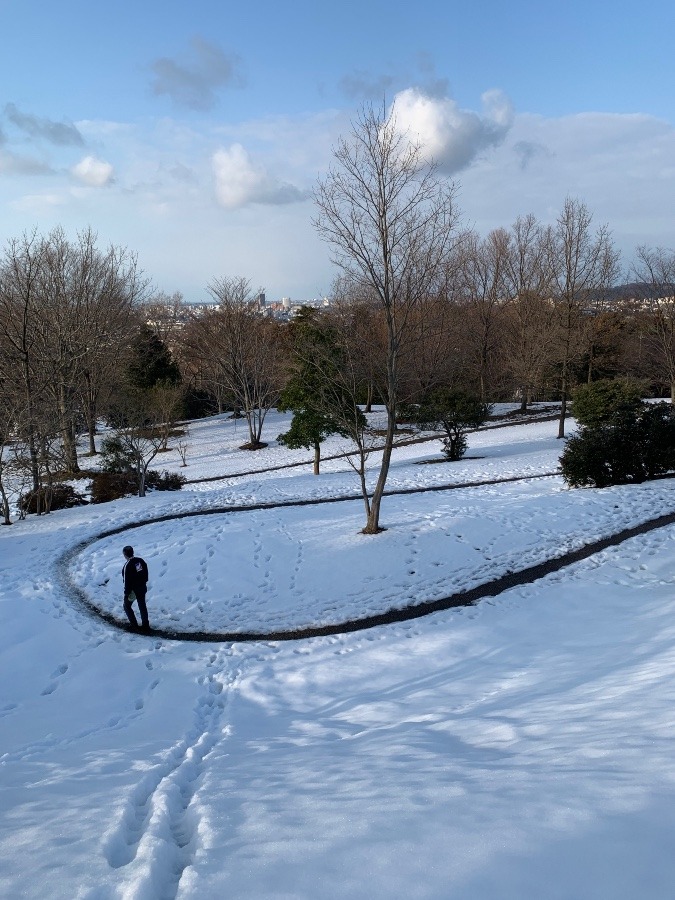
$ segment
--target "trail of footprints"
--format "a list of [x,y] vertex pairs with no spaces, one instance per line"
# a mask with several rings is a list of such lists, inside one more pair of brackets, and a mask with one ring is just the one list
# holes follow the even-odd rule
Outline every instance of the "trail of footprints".
[[47,686],[41,692],[43,696],[51,694],[57,689],[60,678],[67,672],[69,667],[67,663],[63,663],[57,667],[55,671],[51,674],[50,679],[51,679]]
[[149,885],[160,886],[162,898],[175,898],[183,871],[193,862],[197,847],[199,816],[192,801],[198,790],[206,758],[227,729],[221,722],[227,701],[227,693],[238,681],[239,671],[229,671],[226,662],[231,650],[210,653],[207,663],[208,672],[197,680],[203,689],[195,704],[193,726],[182,740],[173,746],[133,789],[117,824],[109,833],[104,845],[105,858],[113,869],[121,870],[139,860],[142,864],[139,869]]
[[[142,695],[135,700],[134,708],[125,714],[113,716],[93,724],[66,737],[57,737],[52,734],[18,747],[13,751],[0,754],[0,762],[5,762],[26,759],[77,745],[81,740],[106,731],[123,729],[139,716],[145,705],[145,700]],[[71,664],[62,663],[53,671],[47,684],[39,694],[47,699],[55,692],[66,673],[73,670],[73,662],[87,650],[87,646],[71,657]],[[0,719],[10,715],[21,709],[22,703],[10,702],[0,708]],[[155,678],[148,684],[146,693],[153,692],[160,682],[160,678]],[[155,667],[149,658],[145,664],[149,672]],[[161,649],[161,643],[155,642],[155,650]]]

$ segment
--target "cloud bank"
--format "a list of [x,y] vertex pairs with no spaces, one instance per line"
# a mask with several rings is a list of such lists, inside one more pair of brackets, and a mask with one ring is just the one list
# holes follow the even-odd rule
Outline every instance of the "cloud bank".
[[[328,292],[333,274],[327,251],[312,228],[307,186],[331,165],[332,149],[348,129],[350,110],[325,110],[314,116],[258,119],[230,124],[211,125],[164,119],[142,123],[76,122],[91,151],[41,144],[39,158],[22,153],[15,127],[6,122],[6,144],[0,147],[0,203],[11,212],[5,227],[14,231],[60,224],[74,231],[91,222],[108,240],[135,247],[145,268],[170,292],[178,288],[195,300],[203,289],[204,272],[244,272],[269,288],[270,295],[313,296]],[[520,113],[513,118],[509,103],[500,92],[487,94],[480,109],[470,113],[448,98],[419,88],[406,90],[397,97],[399,125],[404,112],[443,163],[449,178],[458,178],[458,203],[467,225],[486,235],[494,227],[507,227],[520,215],[532,213],[545,224],[555,220],[567,195],[578,197],[593,211],[596,223],[608,223],[627,261],[638,244],[673,246],[672,211],[675,200],[675,127],[651,116],[600,113],[551,118]]]
[[417,88],[407,88],[395,96],[391,111],[399,130],[421,145],[424,155],[435,162],[444,173],[453,174],[467,167],[484,151],[499,146],[505,139],[514,121],[514,113],[510,101],[502,91],[492,90],[482,94],[483,114],[460,108],[456,101],[448,97],[434,96]]
[[205,111],[213,108],[216,103],[218,89],[225,86],[239,87],[243,85],[239,58],[236,54],[227,55],[216,45],[197,37],[191,41],[191,58],[186,64],[167,57],[158,58],[151,66],[154,74],[152,85],[152,92],[158,96],[167,95],[176,106],[199,111]]

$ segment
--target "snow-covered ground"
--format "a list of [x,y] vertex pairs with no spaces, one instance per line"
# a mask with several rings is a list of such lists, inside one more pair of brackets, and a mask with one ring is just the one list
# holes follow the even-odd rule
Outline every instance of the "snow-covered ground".
[[[595,491],[569,491],[554,473],[561,448],[554,423],[519,425],[472,434],[467,457],[459,463],[421,464],[441,457],[438,442],[397,449],[388,485],[393,490],[526,476],[524,481],[384,498],[381,535],[360,535],[365,519],[362,500],[223,512],[221,508],[358,494],[356,477],[344,460],[325,461],[317,478],[309,465],[242,475],[310,457],[275,446],[289,419],[272,413],[265,429],[270,448],[252,454],[236,449],[246,438],[240,424],[221,416],[190,425],[187,478],[229,477],[189,484],[183,490],[54,513],[0,529],[2,627],[0,645],[0,897],[165,900],[169,898],[355,898],[672,900],[675,880],[675,526],[651,531],[533,583],[471,606],[355,633],[299,641],[207,643],[132,635],[84,612],[69,589],[66,575],[97,607],[121,620],[121,546],[130,542],[150,565],[150,623],[180,630],[259,631],[337,622],[456,593],[675,509],[675,481]],[[212,514],[139,525],[155,517],[205,510]],[[157,467],[179,470],[180,458],[174,450]],[[338,452],[344,442],[330,440],[323,453]],[[129,530],[106,537],[97,536],[126,524]]]

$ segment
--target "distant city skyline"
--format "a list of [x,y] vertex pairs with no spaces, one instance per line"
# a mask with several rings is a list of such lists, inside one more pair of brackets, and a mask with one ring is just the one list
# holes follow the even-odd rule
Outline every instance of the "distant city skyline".
[[627,269],[636,245],[675,247],[675,114],[667,42],[675,24],[673,4],[660,0],[638,10],[599,0],[553,5],[526,0],[509,5],[495,0],[474,4],[427,0],[416,3],[344,0],[340,5],[263,2],[235,9],[216,0],[121,2],[110,8],[73,0],[48,5],[32,0],[0,0],[3,51],[0,61],[0,243],[34,228],[43,233],[60,224],[70,236],[91,225],[102,243],[128,246],[157,290],[182,293],[189,303],[208,302],[207,283],[220,276],[245,276],[271,300],[305,301],[329,295],[335,271],[312,225],[312,188],[331,163],[331,149],[364,102],[385,103],[433,154],[443,174],[456,182],[463,223],[484,234],[530,212],[546,223],[554,220],[568,195],[584,200],[598,225],[608,223]]

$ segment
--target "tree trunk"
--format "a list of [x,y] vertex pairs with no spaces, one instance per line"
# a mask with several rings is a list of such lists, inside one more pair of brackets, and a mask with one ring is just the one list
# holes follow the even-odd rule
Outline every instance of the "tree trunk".
[[28,354],[24,352],[22,361],[23,365],[27,420],[28,436],[28,441],[32,487],[33,491],[38,492],[40,485],[38,455],[36,444],[35,433],[33,405],[32,384],[28,359]]
[[88,426],[89,456],[95,456],[97,453],[95,442],[95,423],[89,421]]
[[567,377],[566,370],[563,374],[561,384],[561,409],[560,413],[557,438],[561,439],[565,437],[565,423],[567,404]]
[[147,471],[147,467],[142,462],[137,466],[138,488],[138,495],[140,499],[146,496],[145,486]]
[[362,533],[375,534],[384,530],[379,523],[380,508],[391,460],[396,422],[395,417],[395,403],[389,402],[387,410],[387,428],[381,464],[377,481],[371,500],[367,521]]
[[367,392],[365,410],[366,413],[372,413],[373,391],[373,385],[370,380],[367,385]]
[[5,491],[4,486],[0,480],[0,508],[3,518],[2,525],[11,525],[12,523],[10,517],[10,508],[8,498]]
[[528,398],[529,400],[527,388],[528,387],[524,386],[521,389],[521,393],[520,412],[523,413],[527,412],[528,404]]
[[76,475],[80,472],[77,455],[77,450],[72,416],[69,410],[70,405],[67,393],[67,388],[65,384],[60,384],[58,390],[58,405],[60,429],[64,455],[66,471],[68,475]]
[[81,405],[86,424],[88,443],[88,456],[95,456],[97,452],[95,444],[97,409],[96,395],[90,372],[86,371],[83,373],[84,387],[81,397]]
[[314,447],[314,454],[313,475],[320,475],[320,455],[321,457],[320,442],[315,440]]
[[589,358],[587,374],[587,384],[591,384],[592,382],[593,369],[594,357],[593,348],[592,344],[589,353]]
[[[365,474],[365,461],[362,450],[361,453],[359,470],[358,471],[361,489],[366,515],[366,520],[368,523],[371,513],[371,504],[367,489]],[[364,527],[363,533],[368,533]]]

